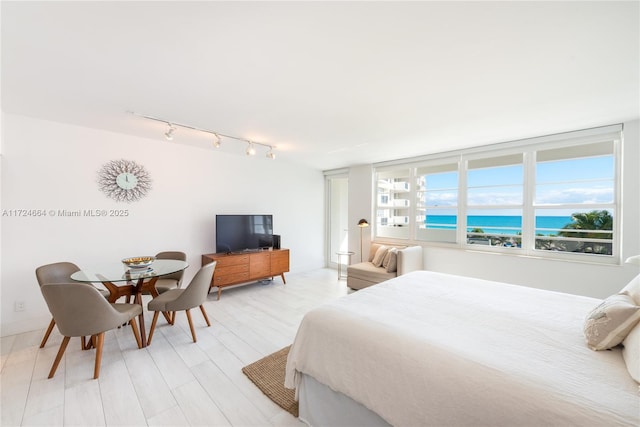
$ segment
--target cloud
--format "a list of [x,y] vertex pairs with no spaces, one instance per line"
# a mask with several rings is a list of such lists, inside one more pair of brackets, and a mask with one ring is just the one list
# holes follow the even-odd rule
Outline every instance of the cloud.
[[425,203],[429,206],[458,206],[458,197],[457,192],[445,193],[435,192],[437,193],[427,193],[426,199]]
[[[578,187],[570,188],[538,189],[536,196],[535,203],[539,205],[612,203],[614,199],[613,188],[597,187],[591,188]],[[498,205],[507,206],[519,206],[523,204],[523,196],[521,191],[505,191],[501,192],[493,191],[470,191],[468,194],[468,205],[473,206],[494,206]],[[429,206],[456,206],[459,204],[457,192],[431,192],[427,194],[425,203]]]
[[508,206],[521,206],[523,202],[523,197],[521,192],[471,192],[468,196],[468,205],[487,206],[505,205]]
[[570,204],[574,203],[581,204],[606,203],[612,203],[614,199],[613,188],[567,188],[567,189],[543,191],[536,195],[536,204]]

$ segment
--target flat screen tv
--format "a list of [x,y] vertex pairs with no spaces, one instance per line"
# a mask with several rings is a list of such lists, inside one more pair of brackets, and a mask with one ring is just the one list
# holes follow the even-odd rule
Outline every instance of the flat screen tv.
[[252,215],[245,214],[241,215],[216,215],[216,253],[226,253],[248,251],[265,249],[273,246],[273,220],[272,215]]

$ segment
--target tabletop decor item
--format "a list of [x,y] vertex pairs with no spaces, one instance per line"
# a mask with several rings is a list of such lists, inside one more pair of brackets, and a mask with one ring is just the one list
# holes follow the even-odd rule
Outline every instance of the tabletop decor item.
[[151,182],[150,174],[145,168],[134,161],[121,159],[111,161],[103,165],[98,172],[98,184],[101,191],[111,198],[119,202],[131,202],[140,200],[148,193],[151,188]]
[[140,256],[138,257],[132,257],[123,259],[122,262],[126,267],[137,270],[148,269],[155,260],[155,256]]

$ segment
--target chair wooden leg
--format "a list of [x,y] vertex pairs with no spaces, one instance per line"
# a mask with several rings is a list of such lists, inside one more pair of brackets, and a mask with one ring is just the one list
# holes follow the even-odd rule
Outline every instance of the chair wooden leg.
[[40,345],[40,348],[43,348],[45,345],[55,325],[55,320],[52,318],[43,338]]
[[190,328],[194,343],[197,341],[196,336],[195,330],[193,324],[191,316],[190,311],[188,308],[187,310],[185,310]]
[[172,324],[171,312],[162,312],[162,313],[168,324]]
[[82,336],[81,339],[81,349],[84,350],[89,350],[93,348],[95,348],[95,338],[94,336],[90,336],[88,340],[86,336]]
[[211,326],[211,325],[204,307],[205,306],[201,305],[199,306],[205,320],[207,324],[207,326]]
[[170,317],[171,315],[171,320],[170,324],[173,325],[175,324],[176,314],[176,313],[174,310],[172,313],[171,311]]
[[51,369],[48,377],[49,379],[53,377],[55,373],[68,344],[70,337],[65,336],[62,341],[58,352]]
[[95,337],[96,356],[95,360],[94,373],[94,379],[98,379],[99,376],[101,363],[103,346],[104,342],[104,334],[106,333],[102,332],[97,335],[92,336],[92,338]]
[[147,338],[147,345],[150,345],[156,325],[158,319],[159,313],[158,311],[155,311],[154,314],[150,330],[149,334]]
[[142,344],[139,331],[137,325],[137,323],[134,316],[130,321],[131,327],[135,338],[139,349],[143,348],[142,347]]

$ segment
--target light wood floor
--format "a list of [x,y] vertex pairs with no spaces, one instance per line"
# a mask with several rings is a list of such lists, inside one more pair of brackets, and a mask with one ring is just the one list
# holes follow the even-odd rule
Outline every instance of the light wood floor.
[[[198,341],[193,344],[184,312],[178,313],[175,326],[171,327],[160,316],[152,344],[143,350],[137,348],[130,326],[106,333],[100,379],[92,380],[95,351],[81,351],[79,338],[73,338],[53,379],[46,379],[61,341],[61,335],[55,329],[44,349],[38,348],[45,329],[1,338],[1,423],[3,427],[20,425],[73,426],[298,426],[303,424],[273,403],[256,388],[241,371],[242,367],[292,343],[303,315],[315,306],[348,293],[345,281],[338,281],[336,270],[322,269],[313,272],[287,275],[287,286],[277,277],[273,282],[257,283],[225,290],[220,301],[216,301],[214,291],[205,304],[212,326],[207,328],[199,310],[192,310]],[[152,316],[146,312],[145,325],[148,331]]]

